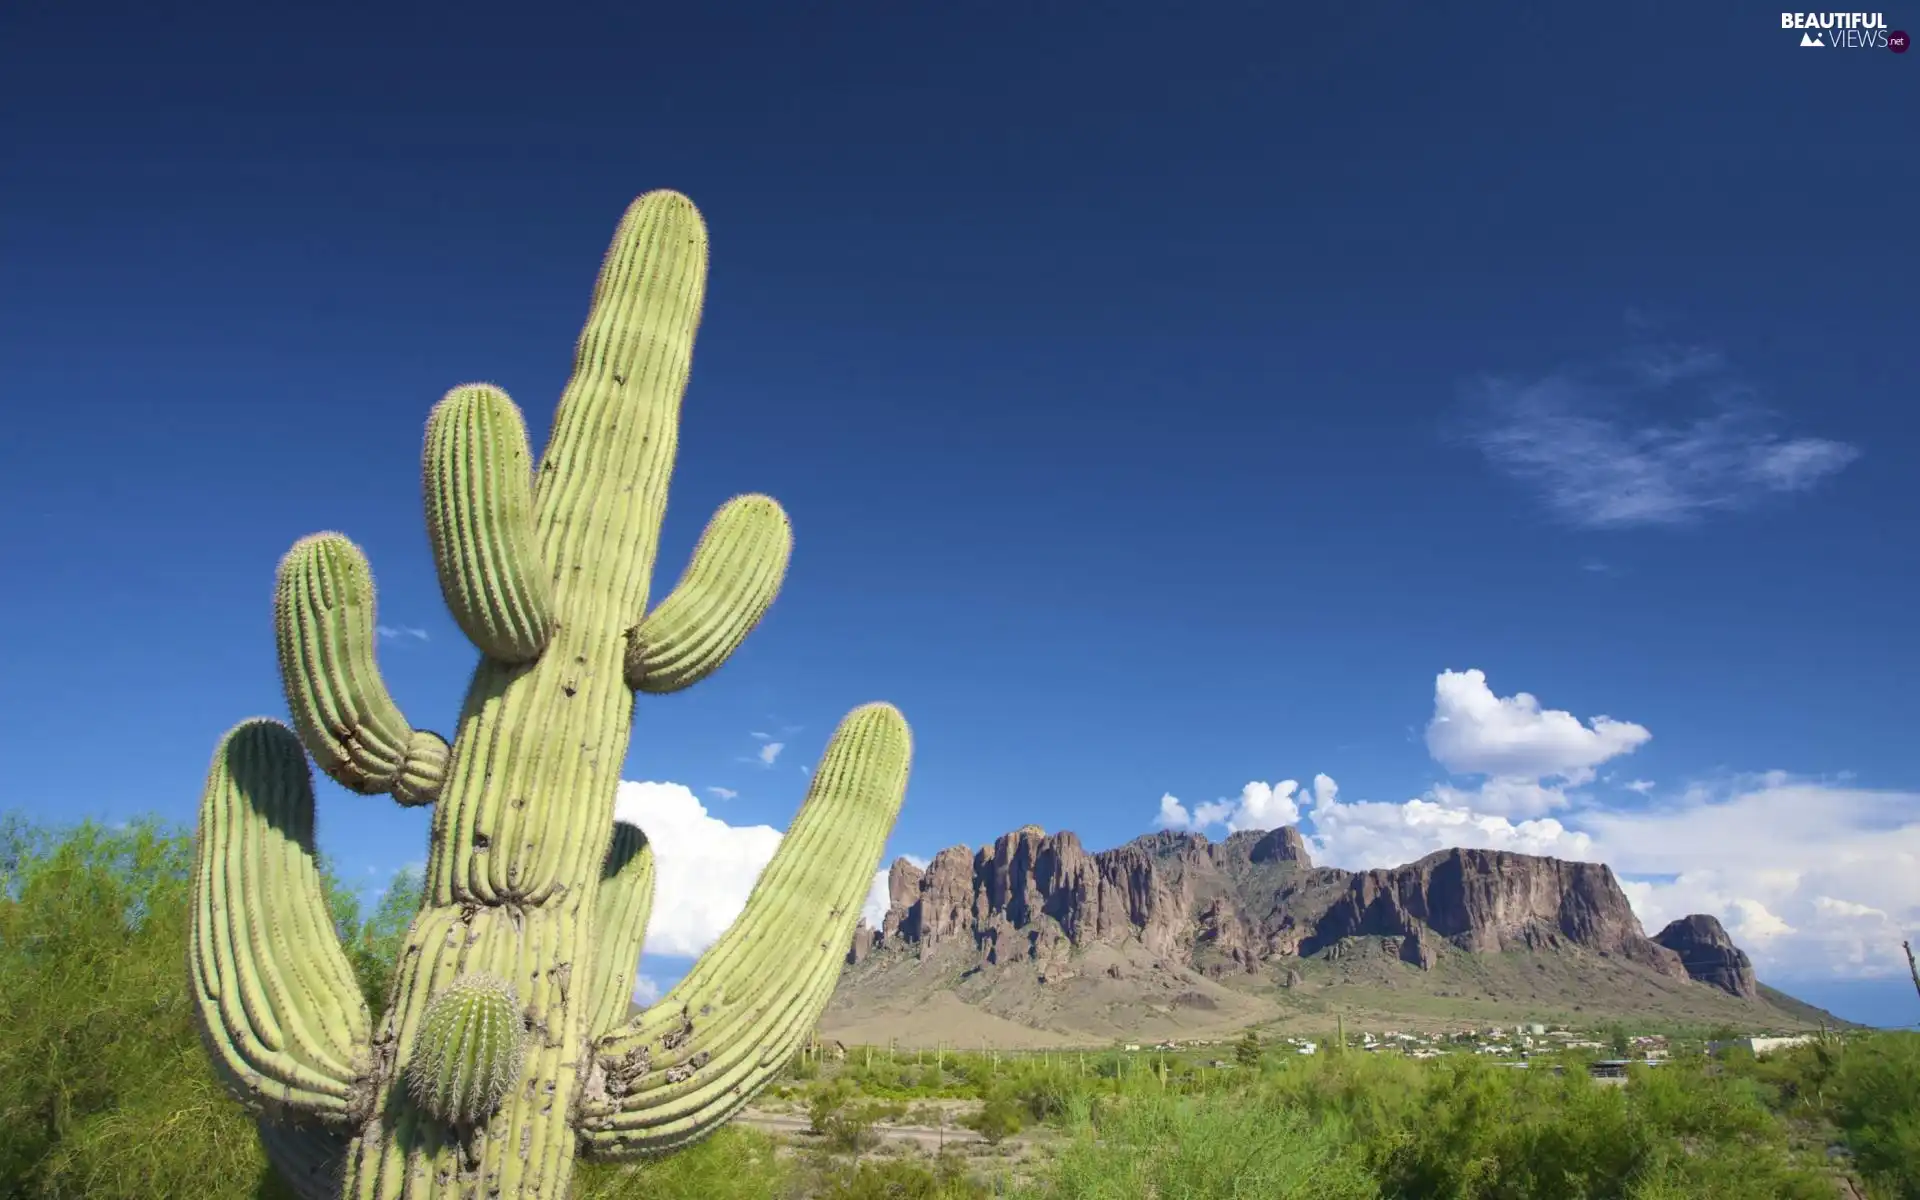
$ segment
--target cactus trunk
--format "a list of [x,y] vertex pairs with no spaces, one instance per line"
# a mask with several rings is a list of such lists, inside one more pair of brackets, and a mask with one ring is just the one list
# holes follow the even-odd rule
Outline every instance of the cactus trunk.
[[446,784],[436,811],[425,903],[404,943],[388,1014],[375,1033],[376,1053],[400,1066],[409,1063],[427,1003],[458,976],[482,970],[506,979],[522,1001],[531,1035],[518,1085],[486,1128],[464,1139],[419,1115],[406,1100],[402,1071],[389,1071],[386,1092],[348,1153],[344,1196],[358,1200],[486,1195],[506,1198],[563,1196],[576,1151],[571,1115],[594,1033],[583,1026],[600,868],[613,833],[613,805],[630,734],[633,699],[623,680],[618,636],[568,637],[577,626],[562,625],[559,638],[531,668],[484,663],[470,686]]
[[[272,721],[246,721],[221,743],[203,795],[190,975],[208,1049],[235,1092],[257,1112],[268,1157],[305,1197],[524,1200],[565,1197],[575,1156],[663,1153],[712,1132],[767,1083],[820,1017],[906,785],[911,735],[890,705],[865,705],[842,721],[815,769],[806,803],[735,924],[669,995],[633,1020],[625,1019],[654,879],[645,831],[615,827],[613,811],[637,694],[678,692],[720,667],[768,608],[784,576],[791,541],[785,513],[767,497],[740,496],[714,515],[675,591],[649,612],[649,589],[706,271],[706,228],[683,196],[652,192],[630,207],[609,251],[537,476],[517,408],[498,389],[476,384],[452,390],[429,419],[424,467],[429,532],[444,599],[481,654],[452,743],[408,724],[377,675],[371,573],[356,546],[335,533],[301,539],[282,563],[274,619],[294,733]],[[372,1022],[330,928],[313,850],[313,798],[302,748],[350,790],[435,806],[424,903],[405,940],[385,1018]]]
[[407,1094],[404,1072],[391,1071],[382,1101],[350,1146],[345,1165],[344,1196],[374,1200],[402,1197],[564,1197],[578,1146],[571,1122],[583,1061],[590,1052],[590,1035],[581,1021],[585,1006],[569,985],[590,927],[579,900],[566,895],[547,904],[518,911],[495,907],[431,906],[420,914],[409,934],[389,1016],[376,1035],[376,1047],[394,1049],[397,1063],[409,1062],[427,1002],[456,977],[485,968],[510,981],[530,1014],[530,1038],[517,1083],[485,1126],[471,1130],[446,1127],[420,1111]]

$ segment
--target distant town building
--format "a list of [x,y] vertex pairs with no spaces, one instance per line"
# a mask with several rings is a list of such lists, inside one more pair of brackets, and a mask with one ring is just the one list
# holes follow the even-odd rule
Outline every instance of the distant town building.
[[1779,1037],[1745,1037],[1722,1042],[1709,1043],[1709,1051],[1715,1053],[1730,1047],[1739,1047],[1747,1049],[1757,1058],[1788,1048],[1812,1042],[1814,1038],[1810,1034]]

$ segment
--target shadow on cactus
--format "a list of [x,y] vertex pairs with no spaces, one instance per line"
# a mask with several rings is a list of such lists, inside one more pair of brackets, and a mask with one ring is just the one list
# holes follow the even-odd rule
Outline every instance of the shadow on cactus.
[[[806,801],[736,922],[667,996],[627,1018],[653,890],[653,860],[643,832],[612,820],[636,693],[674,693],[712,674],[755,627],[780,588],[792,543],[783,509],[766,496],[740,496],[713,516],[676,588],[649,611],[650,584],[707,268],[707,231],[690,201],[655,191],[628,208],[606,257],[546,451],[535,468],[521,415],[505,393],[484,384],[454,388],[431,413],[423,456],[427,522],[442,593],[459,626],[482,652],[451,742],[409,724],[377,673],[373,577],[358,547],[332,532],[301,539],[281,563],[274,606],[278,656],[293,728],[260,718],[232,729],[215,753],[200,811],[189,971],[198,1017],[215,1064],[256,1116],[274,1166],[306,1197],[562,1197],[577,1157],[660,1154],[714,1131],[774,1077],[821,1015],[907,784],[911,735],[897,709],[875,703],[845,717],[816,768]],[[384,1017],[370,1015],[332,926],[314,852],[310,758],[347,789],[434,808],[424,904],[405,938]]]

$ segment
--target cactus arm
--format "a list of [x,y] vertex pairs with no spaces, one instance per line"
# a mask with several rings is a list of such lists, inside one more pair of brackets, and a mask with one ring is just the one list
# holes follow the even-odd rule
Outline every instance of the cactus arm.
[[482,653],[505,663],[525,663],[537,658],[551,636],[554,623],[548,577],[537,548],[532,513],[532,460],[525,426],[519,410],[502,390],[477,383],[450,390],[429,418],[423,462],[424,489],[429,537],[444,599],[459,626]]
[[364,556],[352,542],[337,533],[320,533],[299,540],[281,561],[275,595],[275,625],[283,687],[299,739],[322,769],[345,788],[363,794],[391,793],[403,806],[432,803],[438,796],[447,770],[448,745],[439,735],[411,728],[390,697],[374,661],[375,620],[373,580]]
[[840,723],[817,769],[806,801],[750,896],[742,915],[663,1000],[600,1041],[574,1122],[590,1152],[611,1157],[662,1152],[708,1134],[773,1079],[800,1041],[814,1028],[837,982],[848,940],[904,795],[911,755],[911,733],[896,708],[877,703],[856,709]]
[[596,901],[593,925],[594,949],[591,959],[585,1027],[590,1038],[615,1030],[627,1017],[653,899],[655,875],[652,847],[640,829],[624,822],[616,822]]
[[744,495],[727,502],[710,520],[679,583],[662,604],[641,621],[630,637],[625,663],[627,683],[638,692],[657,694],[675,692],[700,681],[717,669],[745,639],[774,601],[784,578],[792,548],[791,525],[782,507],[768,496]]
[[700,214],[684,195],[661,189],[641,195],[626,210],[613,237],[594,288],[588,319],[577,342],[572,374],[559,402],[535,483],[535,511],[542,555],[555,579],[555,605],[561,620],[595,620],[606,609],[634,618],[645,612],[678,439],[680,410],[689,375],[707,276],[708,234]]
[[339,1200],[347,1141],[345,1137],[332,1131],[317,1127],[280,1125],[265,1119],[256,1121],[261,1147],[273,1169],[299,1200]]
[[312,781],[296,735],[278,722],[254,718],[230,730],[215,753],[200,808],[188,963],[195,1015],[216,1063],[243,1102],[276,1118],[306,1117],[343,1125],[361,1116],[371,1099],[369,1013],[337,937],[314,855]]

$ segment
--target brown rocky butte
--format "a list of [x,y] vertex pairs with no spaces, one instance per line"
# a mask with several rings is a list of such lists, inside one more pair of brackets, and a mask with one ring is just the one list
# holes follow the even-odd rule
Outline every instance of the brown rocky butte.
[[1749,956],[1735,945],[1718,919],[1710,915],[1694,914],[1673,921],[1654,936],[1654,941],[1677,954],[1690,977],[1740,997],[1758,998],[1760,994]]
[[1648,939],[1611,870],[1604,865],[1489,850],[1452,849],[1391,869],[1353,872],[1315,866],[1297,828],[1237,832],[1218,843],[1192,832],[1160,831],[1098,854],[1087,851],[1073,832],[1048,833],[1030,824],[973,853],[964,845],[941,851],[923,872],[902,859],[889,872],[890,908],[878,931],[861,925],[848,959],[860,962],[872,954],[963,955],[980,967],[1027,961],[1046,964],[1095,943],[1137,944],[1156,957],[1215,975],[1260,971],[1277,959],[1317,954],[1352,938],[1379,938],[1410,964],[1427,970],[1444,954],[1566,949],[1623,959],[1676,978],[1693,978],[1741,995],[1755,995],[1750,965],[1712,918],[1689,919]]

